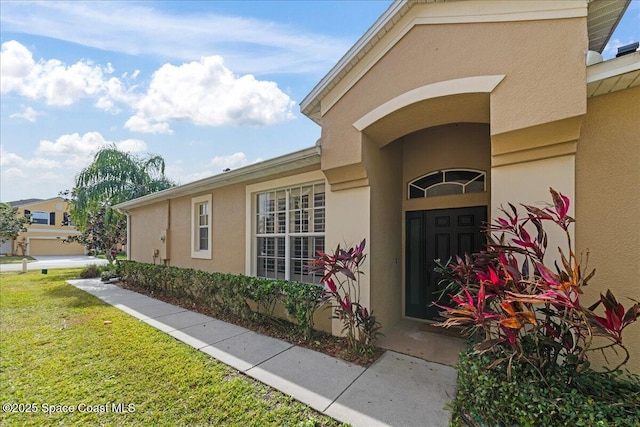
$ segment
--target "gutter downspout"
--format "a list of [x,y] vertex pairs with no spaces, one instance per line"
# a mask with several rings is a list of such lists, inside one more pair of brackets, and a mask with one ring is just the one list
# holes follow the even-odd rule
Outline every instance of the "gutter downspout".
[[131,232],[130,213],[127,211],[123,212],[125,213],[127,220],[126,236],[127,236],[126,246],[127,260],[131,260]]

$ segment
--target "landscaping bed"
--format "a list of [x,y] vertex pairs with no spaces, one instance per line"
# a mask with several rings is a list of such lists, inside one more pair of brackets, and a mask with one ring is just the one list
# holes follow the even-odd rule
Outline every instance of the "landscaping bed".
[[532,426],[636,427],[640,425],[640,377],[618,371],[614,373],[605,373],[588,370],[576,375],[571,368],[559,366],[549,369],[542,378],[533,366],[525,362],[514,363],[509,374],[505,368],[506,362],[491,369],[486,367],[497,360],[493,354],[478,354],[472,350],[460,354],[458,365],[457,397],[448,405],[453,412],[452,427],[481,426]]
[[[119,281],[114,284],[122,287],[177,306],[247,328],[259,333],[286,341],[296,345],[320,352],[362,366],[369,366],[374,362],[384,353],[384,349],[376,348],[372,354],[354,354],[349,352],[344,338],[335,336],[321,331],[313,331],[311,337],[307,339],[294,324],[285,320],[254,313],[250,318],[244,318],[228,310],[223,309],[217,306],[196,302],[187,297],[179,297],[165,293],[151,291]],[[330,314],[328,307],[324,311],[329,318]]]

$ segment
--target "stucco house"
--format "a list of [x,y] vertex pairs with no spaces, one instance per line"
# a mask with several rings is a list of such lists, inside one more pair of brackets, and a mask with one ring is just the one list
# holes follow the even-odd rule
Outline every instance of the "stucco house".
[[78,243],[62,243],[68,236],[80,234],[69,218],[67,201],[60,197],[48,199],[30,199],[8,202],[10,206],[18,209],[19,215],[30,216],[30,222],[26,232],[20,234],[11,245],[3,248],[3,252],[21,255],[22,251],[18,248],[17,243],[23,241],[27,244],[26,255],[34,256],[43,255],[80,255],[85,254],[84,246]]
[[[571,213],[577,220],[574,241],[578,252],[590,250],[590,265],[598,270],[586,292],[590,300],[609,287],[618,295],[640,299],[640,265],[635,258],[640,245],[640,51],[602,62],[600,55],[629,1],[395,1],[388,9],[301,102],[301,111],[321,127],[321,139],[310,148],[136,199],[116,206],[128,216],[128,254],[132,260],[215,271],[315,282],[319,278],[308,275],[302,267],[319,250],[368,239],[368,252],[362,302],[373,309],[386,331],[400,319],[432,320],[437,313],[429,307],[436,285],[432,272],[434,259],[482,247],[481,223],[498,214],[499,207],[508,202],[533,204],[549,200],[549,186],[570,197],[573,203]],[[632,353],[630,368],[640,373],[640,327],[625,331]],[[340,325],[326,323],[320,326],[339,334]]]

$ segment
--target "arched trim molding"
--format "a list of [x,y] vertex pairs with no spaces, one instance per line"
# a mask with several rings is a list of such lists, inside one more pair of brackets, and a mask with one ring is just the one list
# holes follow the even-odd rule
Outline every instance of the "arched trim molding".
[[407,196],[408,199],[424,198],[448,195],[461,194],[478,193],[486,191],[486,171],[470,169],[448,169],[431,172],[415,179],[408,183]]
[[487,76],[477,76],[448,80],[430,84],[413,89],[398,96],[382,104],[363,116],[352,125],[361,132],[379,120],[403,108],[421,101],[454,95],[477,93],[491,93],[495,88],[503,79],[506,75],[489,75]]

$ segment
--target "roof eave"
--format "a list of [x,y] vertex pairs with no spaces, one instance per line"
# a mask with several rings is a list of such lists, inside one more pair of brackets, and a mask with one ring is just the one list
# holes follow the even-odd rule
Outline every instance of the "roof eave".
[[596,1],[589,0],[588,9],[587,25],[589,42],[589,49],[595,51],[602,53],[625,12],[631,0]]
[[640,51],[588,66],[586,82],[587,84],[587,97],[592,97],[602,95],[640,86]]
[[[404,15],[414,4],[437,0],[395,0],[383,14],[347,52],[300,103],[301,112],[315,122],[321,125],[321,98],[340,82],[342,75],[346,74],[357,61],[361,51],[366,51],[367,46],[375,43],[390,29],[389,25],[399,16]],[[602,52],[628,6],[631,0],[596,1],[588,0],[587,24],[590,49]]]
[[331,84],[348,64],[357,57],[358,53],[368,44],[372,41],[379,32],[384,32],[388,23],[392,20],[395,15],[402,11],[403,8],[409,9],[415,2],[411,2],[407,0],[395,0],[389,7],[346,53],[342,57],[338,62],[320,81],[304,99],[300,103],[301,112],[316,122],[320,124],[320,96]]
[[320,164],[320,154],[319,147],[315,146],[282,156],[257,163],[189,183],[174,187],[124,202],[113,206],[117,211],[125,213],[132,209],[149,205],[160,201],[172,199],[230,185],[266,177],[273,174],[287,172],[313,165]]

